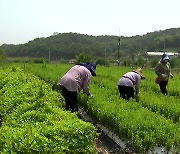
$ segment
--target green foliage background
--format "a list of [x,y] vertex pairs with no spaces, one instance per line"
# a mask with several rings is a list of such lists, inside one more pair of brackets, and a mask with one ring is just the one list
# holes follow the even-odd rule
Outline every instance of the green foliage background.
[[[37,38],[24,44],[15,45],[11,44],[4,44],[0,47],[6,51],[8,57],[24,57],[49,58],[49,51],[51,56],[51,60],[71,59],[75,59],[77,55],[78,55],[82,52],[90,54],[95,58],[108,58],[117,59],[118,45],[118,36],[111,36],[107,35],[103,36],[97,36],[87,35],[75,33],[58,33],[46,38]],[[121,45],[120,48],[120,58],[131,57],[133,54],[137,56],[138,54],[144,55],[148,50],[153,51],[157,51],[164,50],[164,44],[167,51],[176,52],[180,52],[180,28],[174,28],[161,31],[157,31],[145,34],[141,36],[137,35],[137,36],[128,37],[120,36]]]

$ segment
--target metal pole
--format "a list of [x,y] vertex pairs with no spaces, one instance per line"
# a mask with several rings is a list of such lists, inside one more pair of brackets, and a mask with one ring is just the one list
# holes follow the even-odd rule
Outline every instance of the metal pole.
[[120,42],[121,44],[120,39],[120,30],[119,28],[119,32],[118,43],[118,67],[120,63],[120,60],[119,51],[120,49]]
[[119,56],[120,44],[120,36],[118,39],[118,67],[120,63],[120,58],[119,60],[120,57]]

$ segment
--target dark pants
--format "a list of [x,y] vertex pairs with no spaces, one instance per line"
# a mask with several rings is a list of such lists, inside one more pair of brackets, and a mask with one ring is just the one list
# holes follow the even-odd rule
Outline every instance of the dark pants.
[[125,98],[123,99],[129,100],[131,98],[135,99],[134,98],[134,88],[132,87],[118,85],[119,93],[120,93],[120,97]]
[[159,84],[160,89],[163,94],[166,95],[168,94],[166,86],[167,86],[168,82],[169,81],[161,81]]
[[63,86],[61,86],[62,92],[63,95],[65,99],[66,109],[66,110],[70,110],[70,111],[74,112],[78,111],[78,105],[77,96],[77,92],[73,92],[69,91]]

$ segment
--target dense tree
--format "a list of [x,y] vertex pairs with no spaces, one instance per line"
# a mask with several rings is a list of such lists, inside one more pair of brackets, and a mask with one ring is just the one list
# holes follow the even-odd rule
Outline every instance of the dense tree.
[[81,54],[80,52],[80,54],[76,56],[76,62],[77,64],[83,62],[91,62],[92,60],[92,55],[84,53],[83,51]]
[[[95,59],[101,58],[105,58],[117,59],[118,47],[118,36],[93,36],[81,34],[73,33],[61,33],[55,32],[52,36],[45,38],[37,38],[24,44],[15,45],[9,44],[4,44],[0,47],[6,51],[7,56],[12,57],[21,57],[48,58],[50,50],[51,56],[51,60],[68,59],[75,59],[77,55],[83,52],[87,54],[91,54]],[[165,49],[171,51],[180,51],[180,28],[173,28],[162,31],[158,31],[152,32],[142,36],[137,35],[137,36],[128,37],[120,36],[121,43],[120,50],[120,58],[126,58],[133,57],[130,55],[135,55],[144,54],[148,50],[156,51]],[[106,48],[106,53],[104,52]]]
[[0,60],[6,59],[5,58],[5,50],[1,49],[0,50]]

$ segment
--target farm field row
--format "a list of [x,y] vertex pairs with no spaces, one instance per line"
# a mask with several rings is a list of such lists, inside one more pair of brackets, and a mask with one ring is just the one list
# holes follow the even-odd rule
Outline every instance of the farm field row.
[[0,112],[2,121],[0,129],[0,153],[63,153],[95,153],[95,148],[94,143],[96,132],[94,126],[91,124],[83,121],[78,118],[76,114],[64,110],[63,103],[63,99],[61,95],[55,91],[52,91],[51,87],[44,81],[32,74],[24,72],[23,70],[18,67],[10,67],[3,69],[1,67],[0,74]]
[[[175,77],[172,81],[171,78],[168,87],[169,95],[165,96],[160,93],[158,85],[154,81],[156,76],[153,71],[144,70],[144,74],[146,77],[146,79],[141,81],[141,87],[140,92],[139,103],[132,100],[128,102],[120,98],[119,97],[117,86],[117,82],[122,75],[128,71],[131,71],[131,68],[119,67],[106,67],[98,66],[97,69],[97,76],[93,78],[90,86],[93,96],[92,98],[88,98],[81,93],[80,96],[80,105],[86,109],[91,115],[97,118],[99,122],[110,129],[122,138],[127,138],[132,141],[137,151],[146,151],[150,148],[152,148],[157,145],[164,146],[169,150],[176,146],[176,148],[180,147],[180,121],[179,117],[180,113],[180,86],[177,86],[180,81],[179,74],[175,74]],[[54,87],[58,81],[69,69],[73,65],[58,64],[51,64],[41,65],[27,64],[20,66],[26,71],[31,72],[37,76],[44,80],[50,84]]]

